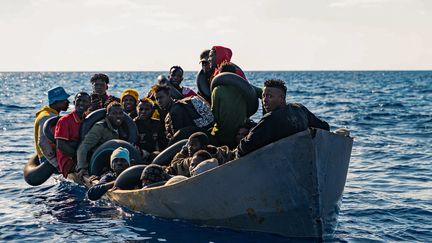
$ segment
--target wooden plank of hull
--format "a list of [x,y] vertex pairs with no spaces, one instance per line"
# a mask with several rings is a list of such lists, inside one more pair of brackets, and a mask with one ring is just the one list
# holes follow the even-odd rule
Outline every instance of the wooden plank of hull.
[[115,202],[134,210],[162,217],[190,220],[202,224],[226,227],[237,229],[259,231],[278,234],[291,237],[322,237],[325,231],[332,230],[336,219],[338,203],[343,191],[352,145],[352,139],[318,129],[314,139],[307,130],[266,146],[246,156],[218,167],[202,174],[176,184],[147,189],[133,190],[116,190],[108,192],[108,196]]

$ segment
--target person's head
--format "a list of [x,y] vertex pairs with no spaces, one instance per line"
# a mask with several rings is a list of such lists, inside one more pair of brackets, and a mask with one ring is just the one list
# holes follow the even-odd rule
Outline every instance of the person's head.
[[285,106],[286,102],[285,100],[287,89],[285,85],[284,81],[283,81],[279,79],[269,79],[271,80],[266,80],[264,83],[264,88],[262,96],[263,103],[263,107],[267,113],[268,112],[269,112],[277,109],[281,107]]
[[112,152],[110,159],[110,166],[113,171],[118,175],[130,166],[130,155],[128,149],[121,147],[119,147]]
[[230,62],[231,60],[232,55],[232,51],[228,48],[221,46],[213,46],[209,54],[209,56],[210,66],[211,70],[215,70],[220,65],[224,62]]
[[124,90],[121,95],[120,102],[123,106],[123,107],[126,112],[130,112],[136,109],[138,99],[139,95],[137,90],[135,89],[130,89],[130,88]]
[[169,75],[169,81],[175,86],[180,86],[180,85],[183,80],[183,73],[184,73],[183,69],[179,66],[174,66],[170,68]]
[[228,72],[232,73],[236,73],[236,69],[237,69],[235,65],[230,62],[223,62],[220,66],[220,73]]
[[138,119],[145,120],[146,120],[150,119],[154,111],[154,105],[152,100],[148,98],[142,98],[139,102],[137,107],[137,111]]
[[105,95],[108,88],[109,80],[108,76],[104,74],[100,73],[96,73],[98,74],[94,74],[90,80],[91,84],[92,84],[93,92],[100,95]]
[[48,102],[50,107],[59,112],[61,111],[65,111],[67,110],[69,106],[69,102],[68,98],[70,95],[65,91],[63,87],[56,87],[49,90],[48,91]]
[[107,105],[107,117],[111,124],[115,127],[120,127],[123,121],[124,115],[123,109],[120,103],[116,101],[114,101]]
[[256,126],[256,123],[252,120],[247,120],[244,124],[240,126],[236,135],[236,143],[239,144],[241,139],[242,139],[248,135],[250,130],[255,126]]
[[84,114],[90,106],[91,99],[89,94],[85,92],[79,92],[75,95],[74,102],[75,110],[78,115],[78,116],[82,118]]
[[205,160],[210,159],[212,158],[211,154],[205,150],[199,150],[193,154],[190,165],[189,169],[190,171],[194,169],[198,164]]
[[165,85],[157,85],[155,89],[155,97],[157,102],[159,106],[162,110],[167,110],[171,105],[173,101],[170,95],[170,87]]
[[197,151],[203,149],[209,144],[209,140],[207,135],[205,133],[201,132],[195,132],[197,133],[193,133],[189,138],[187,144],[188,152],[189,156],[191,156]]
[[209,73],[210,71],[210,67],[209,56],[210,50],[206,49],[208,50],[204,50],[200,55],[200,62],[202,69],[204,73]]
[[157,78],[157,84],[160,85],[167,85],[169,81],[169,79],[163,75],[159,75]]

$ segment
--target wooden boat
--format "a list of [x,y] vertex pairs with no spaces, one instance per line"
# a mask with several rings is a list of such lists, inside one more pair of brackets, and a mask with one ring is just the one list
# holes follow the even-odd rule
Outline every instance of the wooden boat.
[[346,180],[353,141],[350,137],[344,136],[318,129],[304,131],[270,144],[239,159],[230,162],[199,175],[172,185],[144,189],[128,190],[111,190],[106,195],[113,201],[130,209],[160,217],[181,219],[200,224],[252,231],[268,232],[290,237],[316,237],[321,238],[326,234],[331,234],[335,228],[339,205]]

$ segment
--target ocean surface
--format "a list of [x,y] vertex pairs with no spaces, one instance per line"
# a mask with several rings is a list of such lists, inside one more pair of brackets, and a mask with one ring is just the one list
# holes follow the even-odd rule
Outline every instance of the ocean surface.
[[[302,103],[318,116],[328,122],[333,130],[340,127],[348,127],[355,140],[336,233],[327,237],[326,242],[432,242],[432,71],[317,72],[247,72],[246,75],[253,84],[261,86],[267,78],[285,79],[288,89],[287,101]],[[159,218],[134,212],[116,205],[107,200],[92,202],[85,198],[85,188],[70,182],[51,179],[41,186],[34,187],[27,185],[23,179],[23,168],[28,158],[34,153],[33,140],[33,123],[36,111],[47,103],[46,94],[48,89],[61,84],[71,94],[82,90],[90,92],[91,86],[89,80],[93,73],[80,72],[19,73],[0,73],[0,241],[53,241],[57,242],[72,241],[117,241],[174,242],[299,242],[295,240],[262,233],[244,232],[225,229],[196,226],[187,222]],[[161,72],[111,72],[109,91],[112,95],[119,96],[122,90],[130,87],[138,89],[141,95],[145,94]],[[183,84],[196,90],[195,72],[186,72]],[[262,112],[258,112],[253,118],[258,121]]]

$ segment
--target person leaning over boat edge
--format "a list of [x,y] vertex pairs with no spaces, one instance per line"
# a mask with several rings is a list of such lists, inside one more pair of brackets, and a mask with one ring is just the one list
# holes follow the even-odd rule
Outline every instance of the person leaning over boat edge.
[[89,131],[82,141],[78,148],[77,153],[77,164],[76,171],[78,172],[78,176],[81,180],[84,175],[88,175],[88,169],[89,163],[87,160],[87,156],[90,151],[103,143],[112,139],[121,139],[125,140],[127,137],[127,132],[123,130],[121,126],[124,119],[124,113],[121,104],[116,101],[114,101],[108,105],[107,110],[107,114],[106,118],[101,121],[97,122]]
[[36,114],[36,118],[34,124],[34,137],[35,149],[41,163],[47,161],[57,169],[58,169],[58,163],[56,158],[55,147],[43,133],[43,126],[46,121],[50,118],[54,116],[58,116],[61,111],[67,111],[69,104],[68,98],[70,95],[65,91],[63,87],[56,87],[48,90],[48,105],[41,108]]
[[298,103],[286,103],[286,95],[287,89],[283,81],[278,79],[271,79],[264,82],[263,101],[263,107],[266,111],[266,113],[261,119],[255,127],[251,129],[248,135],[240,141],[240,143],[235,151],[237,158],[245,155],[255,150],[280,139],[302,131],[310,127],[320,128],[326,130],[330,130],[329,124],[326,122],[318,118],[304,106]]
[[[126,148],[120,147],[113,151],[110,157],[110,167],[112,171],[110,171],[104,174],[96,185],[92,186],[87,192],[87,195],[89,199],[94,201],[100,199],[109,189],[113,188],[116,178],[125,170],[130,166],[130,156],[129,152]],[[92,176],[89,178],[91,182],[99,178],[96,176]]]
[[75,110],[72,112],[60,118],[57,123],[55,130],[55,136],[57,147],[57,159],[60,171],[66,179],[68,174],[72,171],[76,165],[76,154],[79,142],[79,133],[82,122],[85,117],[85,113],[90,105],[90,95],[85,92],[80,92],[75,95],[74,102]]

